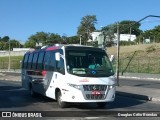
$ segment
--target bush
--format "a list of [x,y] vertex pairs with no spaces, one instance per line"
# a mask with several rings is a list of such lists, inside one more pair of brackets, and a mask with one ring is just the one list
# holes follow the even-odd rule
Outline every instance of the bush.
[[156,50],[156,46],[154,45],[152,45],[148,47],[147,46],[146,51],[147,53],[152,52]]
[[131,41],[120,41],[120,45],[122,46],[135,45],[135,42]]

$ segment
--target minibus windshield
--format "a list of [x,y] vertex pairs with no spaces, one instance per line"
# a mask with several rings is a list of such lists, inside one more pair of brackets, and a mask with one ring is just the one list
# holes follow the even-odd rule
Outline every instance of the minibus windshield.
[[114,72],[112,66],[106,53],[102,50],[103,51],[97,50],[66,50],[66,61],[67,71],[70,75],[71,74],[78,76],[87,77],[108,77],[114,75]]

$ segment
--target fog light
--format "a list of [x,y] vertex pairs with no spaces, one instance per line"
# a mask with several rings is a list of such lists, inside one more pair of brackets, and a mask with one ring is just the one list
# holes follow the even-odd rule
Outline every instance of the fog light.
[[72,96],[72,99],[76,98],[74,97],[76,96]]

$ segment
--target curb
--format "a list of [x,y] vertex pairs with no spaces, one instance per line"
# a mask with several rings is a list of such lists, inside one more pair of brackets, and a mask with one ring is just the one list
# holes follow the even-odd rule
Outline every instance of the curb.
[[148,80],[160,80],[160,78],[149,78],[139,77],[135,77],[123,76],[119,76],[119,78],[123,78],[127,79],[127,78],[132,79],[136,79],[139,80],[137,79],[141,80],[139,79]]
[[150,97],[152,96],[143,95],[131,93],[124,92],[118,91],[116,91],[116,94],[120,96],[128,97],[142,100],[152,101],[156,102],[160,102],[160,98]]
[[8,81],[16,81],[21,82],[21,80],[17,79],[3,79],[1,80]]

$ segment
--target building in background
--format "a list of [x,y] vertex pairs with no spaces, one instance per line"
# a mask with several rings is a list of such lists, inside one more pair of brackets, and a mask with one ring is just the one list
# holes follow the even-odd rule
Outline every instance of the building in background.
[[[103,46],[104,39],[106,41],[109,41],[109,37],[106,36],[108,35],[104,36],[105,35],[101,32],[93,32],[91,33],[92,39],[93,42],[97,41],[98,42],[98,46],[101,47]],[[129,41],[127,42],[131,41],[134,41],[136,39],[136,35],[128,34],[120,34],[120,41]],[[114,33],[114,36],[112,40],[114,44],[117,44],[117,40],[118,36],[117,38],[117,33]],[[92,40],[88,41],[91,42],[91,41]]]

